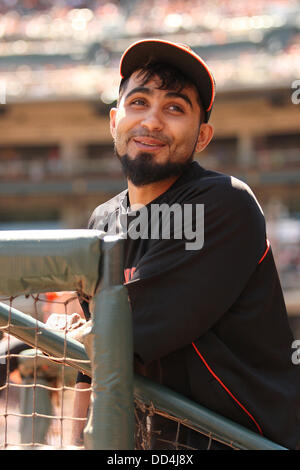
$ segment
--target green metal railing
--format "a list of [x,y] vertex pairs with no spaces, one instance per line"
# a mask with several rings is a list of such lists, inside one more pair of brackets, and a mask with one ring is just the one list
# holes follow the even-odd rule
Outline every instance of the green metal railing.
[[3,232],[0,236],[0,295],[12,296],[27,293],[65,290],[74,291],[82,291],[94,297],[91,303],[92,315],[92,325],[90,333],[91,357],[87,356],[84,346],[74,339],[66,338],[64,334],[48,330],[44,324],[8,305],[0,303],[0,327],[30,345],[38,348],[47,354],[66,358],[65,363],[80,370],[93,377],[92,386],[92,410],[88,425],[85,431],[85,445],[86,449],[130,450],[134,449],[134,415],[133,410],[134,398],[162,412],[166,412],[194,428],[216,439],[240,449],[283,450],[284,448],[218,415],[166,388],[137,375],[133,376],[132,327],[126,289],[122,283],[122,271],[123,241],[103,239],[102,232],[80,230],[66,231]]
[[[182,419],[187,424],[213,437],[241,449],[272,450],[283,450],[284,448],[218,415],[166,388],[150,381],[141,376],[135,375],[134,380],[134,394],[137,399],[148,405],[152,405],[159,410]],[[30,345],[34,345],[35,341],[34,328],[38,327],[40,333],[38,347],[49,355],[63,356],[64,349],[64,334],[47,330],[42,322],[38,322],[27,315],[0,302],[0,326],[6,326],[10,317],[10,333]],[[67,358],[64,362],[82,371],[91,377],[92,372],[91,365],[83,344],[68,338],[67,343]],[[106,391],[108,394],[94,414],[94,426],[99,427],[104,420],[103,412],[108,413],[109,427],[113,427],[111,421],[110,405],[114,408],[112,401],[116,398],[109,387]],[[116,447],[112,446],[111,433],[108,428],[108,434],[103,437],[102,433],[107,431],[106,426],[97,432],[95,436],[89,438],[89,447],[97,449],[119,449],[116,442]],[[97,376],[96,381],[101,394],[106,392],[101,384],[103,377],[97,383]],[[106,336],[102,329],[101,337]],[[98,443],[98,435],[102,436]],[[104,364],[101,359],[101,369]],[[99,415],[101,419],[96,420]]]

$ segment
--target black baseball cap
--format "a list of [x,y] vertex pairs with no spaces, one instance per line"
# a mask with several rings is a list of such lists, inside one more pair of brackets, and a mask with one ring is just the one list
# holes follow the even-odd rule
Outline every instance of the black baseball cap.
[[120,74],[123,80],[127,78],[136,70],[142,67],[150,61],[161,62],[175,67],[179,70],[194,83],[198,90],[201,101],[205,111],[205,122],[208,122],[212,110],[215,94],[215,81],[212,73],[203,59],[194,52],[189,46],[159,39],[144,39],[134,43],[126,49],[121,58],[120,65]]

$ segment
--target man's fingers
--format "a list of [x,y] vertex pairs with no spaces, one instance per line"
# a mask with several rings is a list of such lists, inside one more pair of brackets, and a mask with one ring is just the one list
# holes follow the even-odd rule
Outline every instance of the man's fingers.
[[48,328],[62,330],[60,329],[65,329],[66,325],[66,315],[58,314],[54,314],[51,314],[47,320],[46,325]]
[[75,313],[71,314],[72,315],[62,314],[55,314],[55,313],[50,315],[46,323],[46,327],[50,329],[59,330],[64,330],[71,331],[78,328],[84,324],[85,320],[82,319],[79,314]]
[[77,328],[81,326],[85,323],[85,320],[82,319],[79,314],[75,313],[74,313],[71,315],[67,316],[67,329],[70,330]]
[[77,328],[69,332],[68,333],[68,337],[72,338],[80,342],[84,342],[83,339],[86,333],[90,330],[91,324],[91,320],[88,320],[90,321],[84,323],[84,324]]

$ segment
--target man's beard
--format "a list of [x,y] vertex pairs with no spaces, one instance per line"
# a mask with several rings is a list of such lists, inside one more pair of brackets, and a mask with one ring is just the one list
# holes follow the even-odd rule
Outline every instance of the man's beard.
[[115,153],[121,163],[123,171],[126,177],[137,187],[142,186],[167,179],[171,177],[178,176],[185,170],[188,165],[192,162],[194,153],[186,160],[183,162],[173,162],[169,161],[162,164],[156,163],[152,154],[145,152],[140,153],[135,159],[131,159],[128,154],[120,155],[115,148]]

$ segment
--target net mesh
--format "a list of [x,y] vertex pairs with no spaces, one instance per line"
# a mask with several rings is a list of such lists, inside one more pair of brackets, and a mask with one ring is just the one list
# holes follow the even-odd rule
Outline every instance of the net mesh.
[[[85,423],[86,419],[73,416],[74,395],[92,389],[79,390],[75,388],[78,369],[67,365],[66,330],[64,330],[64,354],[47,356],[39,347],[40,322],[46,323],[49,330],[57,331],[57,326],[49,322],[49,317],[58,314],[62,324],[71,324],[76,313],[76,321],[84,316],[79,302],[87,299],[74,292],[49,292],[38,294],[8,298],[0,298],[0,302],[6,303],[10,309],[15,308],[35,318],[35,327],[29,327],[34,331],[34,344],[27,345],[11,333],[12,325],[9,317],[8,323],[0,328],[0,449],[84,449],[84,445],[75,445],[72,438],[72,427],[76,421]],[[195,450],[202,449],[213,450],[218,449],[222,450],[239,448],[232,442],[229,443],[209,433],[202,433],[185,420],[168,414],[156,408],[153,404],[147,405],[135,399],[135,450]]]
[[212,450],[239,450],[239,447],[233,442],[228,442],[220,437],[216,437],[211,433],[205,433],[188,423],[187,420],[173,416],[158,409],[153,404],[147,405],[135,399],[135,446],[136,450],[175,450],[179,451]]
[[66,364],[66,347],[64,347],[64,354],[59,356],[47,356],[39,348],[39,322],[46,323],[50,315],[57,313],[65,322],[76,314],[83,318],[77,294],[73,292],[48,293],[10,298],[0,298],[0,301],[25,313],[29,315],[35,319],[34,336],[34,344],[29,345],[14,337],[11,333],[11,322],[9,317],[7,325],[0,327],[0,449],[19,449],[47,447],[57,449],[74,448],[71,434],[72,422],[77,421],[85,421],[85,418],[77,418],[73,416],[73,405],[77,370]]

